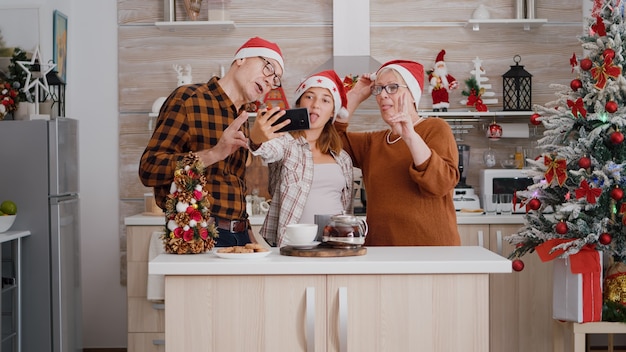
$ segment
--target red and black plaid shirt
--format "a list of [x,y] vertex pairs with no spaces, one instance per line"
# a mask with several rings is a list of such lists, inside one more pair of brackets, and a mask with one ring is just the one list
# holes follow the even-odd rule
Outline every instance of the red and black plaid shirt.
[[[176,88],[167,99],[161,108],[154,132],[140,160],[139,175],[141,182],[148,187],[154,187],[156,201],[163,209],[166,196],[169,192],[177,162],[190,151],[199,151],[215,147],[224,130],[237,118],[237,110],[231,100],[217,83],[217,78],[213,77],[208,83],[187,85]],[[211,202],[211,214],[222,218],[234,220],[245,218],[245,165],[249,151],[244,148],[240,148],[223,160],[207,167],[207,188]],[[249,135],[247,122],[242,126],[245,136]]]

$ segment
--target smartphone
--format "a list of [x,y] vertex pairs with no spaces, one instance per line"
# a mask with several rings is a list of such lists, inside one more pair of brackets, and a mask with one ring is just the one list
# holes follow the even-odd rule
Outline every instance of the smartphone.
[[284,110],[286,113],[282,116],[274,123],[272,125],[274,126],[288,119],[290,120],[290,123],[277,131],[278,132],[284,132],[310,129],[310,123],[308,109],[306,108],[296,108]]

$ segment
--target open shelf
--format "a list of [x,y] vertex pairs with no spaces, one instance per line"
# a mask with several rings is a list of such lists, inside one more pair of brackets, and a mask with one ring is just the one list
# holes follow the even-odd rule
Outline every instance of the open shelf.
[[481,27],[486,28],[496,28],[516,26],[523,28],[525,30],[542,26],[547,23],[547,19],[471,19],[467,21],[467,25],[471,25],[474,31],[479,31]]
[[230,31],[236,28],[234,21],[167,21],[163,22],[156,22],[155,25],[158,29],[162,30],[166,30],[172,32],[178,30],[195,30],[199,29],[217,31]]
[[485,112],[467,111],[457,111],[437,112],[430,110],[420,110],[418,115],[425,117],[504,117],[527,116],[531,116],[535,111],[489,111]]

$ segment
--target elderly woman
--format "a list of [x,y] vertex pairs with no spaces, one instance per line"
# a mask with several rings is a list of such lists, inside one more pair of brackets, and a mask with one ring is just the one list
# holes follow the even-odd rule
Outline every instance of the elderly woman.
[[[459,180],[458,153],[454,136],[448,124],[439,118],[420,118],[417,110],[424,84],[424,71],[422,65],[412,61],[396,60],[384,64],[374,75],[364,74],[348,93],[348,118],[337,117],[335,126],[342,137],[344,148],[352,158],[355,167],[361,168],[368,201],[367,216],[369,231],[365,245],[374,246],[461,245],[457,228],[455,208],[453,202],[453,189]],[[359,104],[371,95],[375,96],[383,121],[389,125],[390,129],[368,132],[347,132],[349,120]]]

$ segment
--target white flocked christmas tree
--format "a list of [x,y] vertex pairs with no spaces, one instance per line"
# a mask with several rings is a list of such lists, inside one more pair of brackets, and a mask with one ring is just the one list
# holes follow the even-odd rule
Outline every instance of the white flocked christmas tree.
[[[532,167],[525,171],[534,178],[534,184],[516,195],[526,207],[524,226],[515,234],[506,238],[516,248],[509,257],[519,262],[523,256],[533,252],[546,244],[550,244],[550,253],[557,253],[560,258],[567,258],[589,249],[603,251],[617,266],[626,264],[626,201],[624,190],[626,186],[626,145],[623,132],[626,128],[626,80],[624,76],[626,27],[624,23],[624,8],[622,0],[595,0],[591,16],[585,19],[587,25],[585,32],[579,39],[582,45],[581,60],[577,59],[576,54],[569,60],[575,75],[569,86],[553,84],[558,99],[541,106],[534,106],[536,112],[531,118],[532,124],[543,124],[545,130],[537,145],[542,152],[540,158],[527,160]],[[603,320],[624,321],[626,316],[620,302],[605,300]]]

